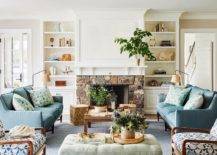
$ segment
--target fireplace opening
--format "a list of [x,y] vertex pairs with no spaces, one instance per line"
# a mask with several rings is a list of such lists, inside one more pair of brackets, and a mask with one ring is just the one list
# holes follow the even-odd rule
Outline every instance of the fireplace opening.
[[[121,104],[128,104],[129,94],[129,85],[104,85],[104,86],[110,93],[111,94],[115,95],[116,101],[116,108]],[[92,87],[97,87],[100,85],[92,85]],[[93,105],[93,103],[91,100],[91,105]]]

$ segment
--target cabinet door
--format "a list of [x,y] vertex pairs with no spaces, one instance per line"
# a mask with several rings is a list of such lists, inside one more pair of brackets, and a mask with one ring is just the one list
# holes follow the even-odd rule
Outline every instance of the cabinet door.
[[73,97],[74,92],[72,91],[64,91],[54,90],[50,90],[52,95],[61,96],[63,97],[63,115],[69,115],[70,113],[70,106],[71,104],[75,104],[74,101],[74,95]]
[[163,89],[154,89],[156,90],[150,89],[145,89],[144,104],[144,109],[145,113],[150,114],[156,114],[156,106],[158,102],[158,95],[162,93],[163,93],[167,94],[168,90],[169,89],[165,89],[165,88]]

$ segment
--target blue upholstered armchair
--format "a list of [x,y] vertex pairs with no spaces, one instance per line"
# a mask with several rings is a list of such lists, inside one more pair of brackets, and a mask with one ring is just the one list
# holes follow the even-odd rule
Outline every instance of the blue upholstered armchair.
[[51,105],[46,107],[36,107],[35,106],[34,111],[15,111],[12,104],[13,96],[14,93],[18,94],[26,99],[31,102],[31,99],[29,95],[28,90],[29,90],[33,89],[30,86],[26,87],[21,87],[16,89],[11,92],[6,94],[2,94],[0,97],[0,118],[2,121],[6,129],[10,129],[15,126],[18,125],[22,124],[30,126],[35,128],[39,128],[54,129],[53,127],[56,120],[62,116],[63,106],[62,101],[63,103],[62,97],[60,96],[54,96],[54,104]]
[[177,106],[166,103],[164,101],[166,97],[166,94],[160,94],[159,97],[157,106],[157,110],[158,118],[161,117],[165,120],[165,125],[171,127],[169,128],[179,127],[200,128],[206,128],[210,129],[212,126],[217,117],[217,94],[216,92],[204,89],[194,86],[189,85],[188,87],[192,88],[191,89],[190,94],[200,93],[204,95],[203,96],[204,101],[202,107],[199,109],[189,110],[185,110],[184,111],[183,106]]

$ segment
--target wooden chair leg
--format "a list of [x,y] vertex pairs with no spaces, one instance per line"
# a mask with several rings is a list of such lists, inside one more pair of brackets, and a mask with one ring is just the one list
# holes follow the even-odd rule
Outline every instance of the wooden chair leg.
[[43,155],[46,155],[46,145],[43,150]]
[[54,132],[54,124],[52,127],[52,135]]
[[165,131],[167,131],[168,127],[167,123],[165,122],[164,121],[165,127]]
[[160,116],[159,112],[158,114],[157,112],[157,120],[159,123]]
[[62,122],[63,116],[61,114],[60,119],[61,124]]

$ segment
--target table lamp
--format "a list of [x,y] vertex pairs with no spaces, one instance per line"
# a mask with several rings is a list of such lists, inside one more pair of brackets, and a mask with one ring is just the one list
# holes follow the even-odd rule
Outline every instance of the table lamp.
[[172,83],[176,84],[177,85],[181,85],[182,87],[183,84],[182,77],[180,73],[184,74],[188,76],[189,74],[186,73],[182,71],[178,70],[176,70],[174,75],[172,75],[171,82]]
[[181,85],[181,75],[179,74],[174,74],[173,76],[172,74],[171,83],[174,83],[176,85]]

